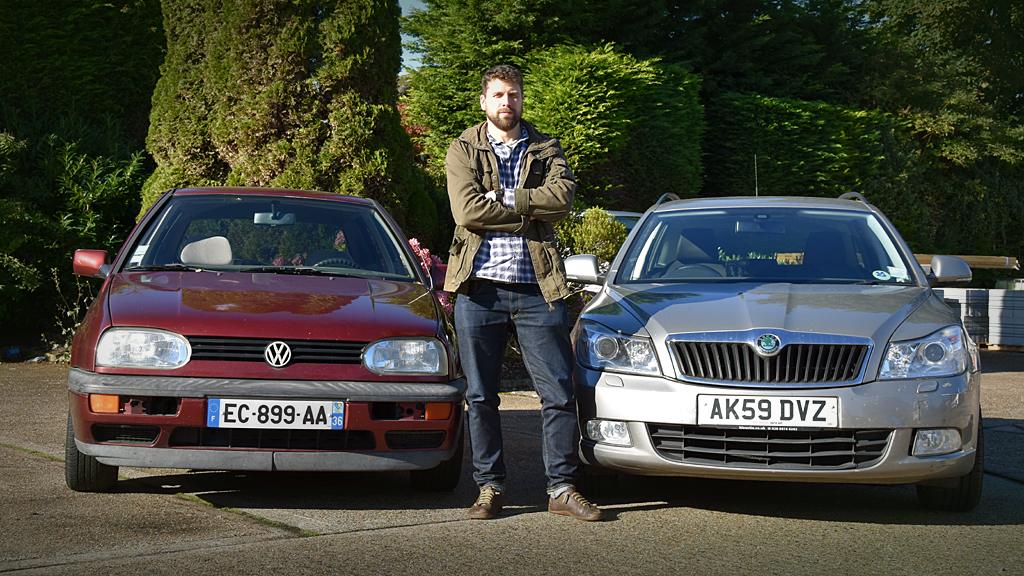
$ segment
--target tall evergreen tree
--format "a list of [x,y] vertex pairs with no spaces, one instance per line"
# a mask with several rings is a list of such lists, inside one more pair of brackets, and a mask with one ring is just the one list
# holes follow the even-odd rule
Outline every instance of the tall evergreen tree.
[[[374,198],[383,203],[401,222],[413,224],[411,232],[431,232],[436,224],[436,210],[425,189],[426,180],[413,168],[411,143],[401,127],[397,106],[397,76],[400,66],[399,8],[396,0],[298,0],[286,3],[273,0],[162,0],[168,52],[154,96],[148,147],[158,164],[144,191],[144,208],[162,192],[174,186],[222,184],[311,188]],[[405,217],[415,212],[415,223]]]

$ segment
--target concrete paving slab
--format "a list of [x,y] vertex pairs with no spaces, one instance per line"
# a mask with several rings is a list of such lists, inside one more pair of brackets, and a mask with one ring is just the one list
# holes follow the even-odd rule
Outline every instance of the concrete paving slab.
[[490,522],[459,521],[358,531],[297,539],[165,553],[142,559],[119,558],[56,568],[46,573],[76,574],[82,571],[132,575],[144,567],[149,574],[175,574],[185,570],[198,574],[424,574],[760,574],[1020,574],[1024,565],[1024,495],[1014,483],[998,480],[991,483],[981,506],[973,514],[955,515],[917,511],[911,490],[860,486],[851,487],[780,484],[766,491],[756,483],[642,479],[622,492],[623,503],[608,506],[612,520],[592,525],[540,512],[521,513]]
[[5,363],[0,365],[0,420],[0,444],[12,445],[44,452],[62,458],[64,441],[67,409],[67,365],[44,363],[33,364],[25,363],[17,364]]
[[218,510],[194,501],[145,493],[82,494],[71,491],[64,484],[63,463],[22,450],[0,447],[0,524],[4,536],[0,540],[0,572],[33,567],[48,567],[97,559],[126,558],[213,546],[235,545],[244,542],[295,536],[294,531],[266,525],[242,516]]

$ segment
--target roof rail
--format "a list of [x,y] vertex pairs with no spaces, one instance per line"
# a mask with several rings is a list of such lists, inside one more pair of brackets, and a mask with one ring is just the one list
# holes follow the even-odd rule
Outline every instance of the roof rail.
[[853,191],[849,191],[851,192],[846,192],[839,196],[839,199],[846,200],[852,200],[859,201],[865,204],[870,204],[866,198],[863,194]]
[[680,198],[676,194],[669,192],[664,193],[655,201],[654,206],[657,206],[667,201],[680,200]]

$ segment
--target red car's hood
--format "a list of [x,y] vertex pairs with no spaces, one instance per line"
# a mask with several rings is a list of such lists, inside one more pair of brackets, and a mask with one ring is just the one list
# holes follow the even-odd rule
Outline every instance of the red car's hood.
[[437,335],[438,320],[433,298],[425,287],[415,283],[344,277],[205,272],[140,272],[119,274],[110,279],[109,309],[113,326],[139,326],[160,328],[187,336],[221,336],[316,340],[372,341],[385,336]]

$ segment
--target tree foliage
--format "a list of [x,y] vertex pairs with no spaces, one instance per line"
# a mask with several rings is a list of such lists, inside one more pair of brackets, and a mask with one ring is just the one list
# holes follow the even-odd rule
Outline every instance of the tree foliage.
[[700,185],[700,137],[703,124],[701,107],[698,100],[699,80],[678,67],[660,65],[656,60],[642,60],[616,51],[611,44],[594,49],[572,46],[562,46],[534,51],[525,61],[528,109],[525,113],[540,130],[558,137],[578,180],[577,197],[583,206],[600,205],[611,208],[644,209],[663,193],[671,192],[683,197],[696,195]]
[[80,293],[69,268],[75,248],[115,249],[130,229],[138,209],[138,190],[151,168],[142,149],[148,118],[150,96],[158,75],[162,43],[159,4],[154,0],[124,0],[117,2],[66,0],[30,3],[2,0],[0,6],[0,109],[0,279],[0,343],[33,343],[42,332],[53,333],[55,317],[65,322],[68,310],[81,308],[82,302],[65,300]]
[[428,235],[436,224],[436,213],[425,186],[427,181],[413,168],[411,143],[402,129],[396,105],[400,49],[397,2],[385,0],[276,2],[272,0],[238,0],[217,5],[193,0],[163,0],[163,11],[168,53],[155,91],[148,145],[157,162],[157,170],[145,185],[143,207],[150,205],[164,190],[181,185],[247,185],[318,189],[373,198],[383,203],[401,222]]

